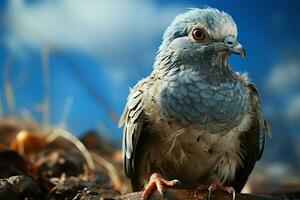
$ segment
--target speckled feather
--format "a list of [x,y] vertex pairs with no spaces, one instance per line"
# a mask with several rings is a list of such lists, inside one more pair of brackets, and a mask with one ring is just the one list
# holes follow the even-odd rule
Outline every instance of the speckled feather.
[[214,85],[207,84],[206,77],[198,72],[189,70],[181,70],[180,73],[173,74],[172,72],[167,74],[163,77],[163,82],[158,92],[157,99],[158,105],[165,109],[166,114],[176,118],[184,126],[190,123],[196,124],[199,129],[205,129],[212,133],[225,133],[227,132],[239,124],[247,111],[247,106],[249,103],[248,92],[245,83],[233,78],[230,80]]
[[[119,124],[124,127],[123,144],[124,162],[126,174],[131,180],[134,190],[141,190],[149,179],[152,172],[160,172],[164,178],[181,180],[183,187],[192,188],[205,184],[210,184],[215,176],[225,185],[233,186],[238,192],[242,189],[257,160],[261,157],[268,128],[261,111],[258,93],[254,85],[248,81],[247,76],[234,73],[226,61],[230,53],[223,45],[227,37],[235,42],[237,35],[237,29],[233,20],[227,13],[211,8],[193,9],[176,17],[165,33],[157,55],[152,74],[138,83],[130,92],[127,103]],[[195,42],[191,37],[191,31],[194,27],[201,27],[207,33],[207,39],[201,42]]]

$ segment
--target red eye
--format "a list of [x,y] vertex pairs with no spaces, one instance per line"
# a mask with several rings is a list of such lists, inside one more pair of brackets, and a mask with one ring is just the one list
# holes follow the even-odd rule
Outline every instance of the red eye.
[[204,39],[205,38],[205,34],[203,30],[199,28],[197,28],[193,30],[192,34],[193,38],[197,41],[200,41]]

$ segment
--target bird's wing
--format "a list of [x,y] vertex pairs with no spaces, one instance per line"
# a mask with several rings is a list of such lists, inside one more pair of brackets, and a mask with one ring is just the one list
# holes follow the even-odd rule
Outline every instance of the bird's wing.
[[264,148],[266,137],[269,133],[269,127],[263,116],[260,105],[259,96],[258,92],[254,84],[248,82],[248,88],[250,92],[251,100],[251,109],[252,119],[251,124],[248,130],[243,132],[241,135],[241,149],[244,153],[243,162],[243,166],[239,167],[236,172],[235,179],[233,182],[229,183],[229,185],[232,185],[237,192],[241,191],[245,184],[251,172],[252,171],[257,160],[261,158]]
[[143,108],[144,103],[143,100],[145,93],[144,84],[136,84],[138,85],[132,89],[128,97],[128,100],[123,113],[120,119],[119,123],[119,127],[124,125],[123,138],[123,142],[122,147],[123,151],[124,165],[126,174],[131,180],[134,184],[136,182],[135,177],[136,177],[135,172],[134,166],[135,154],[138,142],[140,137],[142,133],[145,128],[145,124]]

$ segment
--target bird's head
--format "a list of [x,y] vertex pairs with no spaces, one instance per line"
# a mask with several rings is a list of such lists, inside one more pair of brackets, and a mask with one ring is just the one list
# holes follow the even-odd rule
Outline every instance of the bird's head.
[[240,55],[244,57],[245,55],[245,51],[241,44],[237,40],[237,28],[234,21],[230,15],[222,11],[212,8],[205,8],[203,9],[192,9],[182,14],[178,15],[164,33],[163,41],[160,47],[156,62],[156,65],[167,57],[175,56],[177,60],[181,60],[181,63],[194,65],[196,63],[209,62],[214,65],[218,65],[217,61],[223,62],[227,62],[228,56],[232,53]]

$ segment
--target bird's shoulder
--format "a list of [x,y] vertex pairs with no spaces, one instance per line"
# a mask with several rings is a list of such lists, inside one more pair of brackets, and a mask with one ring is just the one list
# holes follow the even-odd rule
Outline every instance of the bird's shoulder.
[[[148,78],[146,78],[141,80],[132,88],[130,88],[130,90],[124,110],[120,118],[119,123],[119,127],[125,126],[132,121],[133,122],[131,119],[135,116],[138,117],[140,113],[133,114],[130,114],[130,112],[139,110],[143,109],[140,107],[143,105],[143,101],[142,101],[145,94],[144,94],[146,89],[145,88],[147,81]],[[140,105],[138,108],[137,105]]]
[[159,73],[153,73],[148,76],[142,79],[132,88],[130,88],[130,90],[125,107],[125,108],[119,121],[119,127],[122,127],[123,125],[128,126],[132,123],[134,123],[138,117],[142,114],[142,110],[144,109],[144,105],[148,102],[151,96],[153,97],[154,95],[150,94],[155,92],[157,85],[159,85],[158,81],[160,80]]

